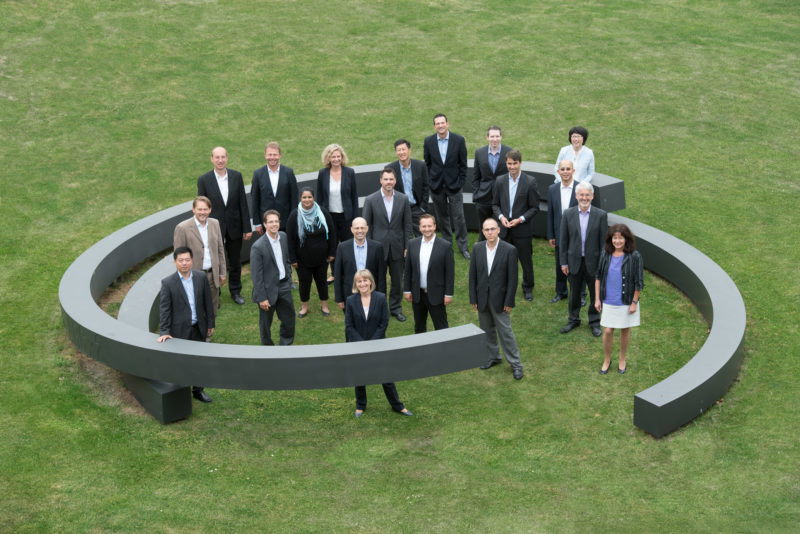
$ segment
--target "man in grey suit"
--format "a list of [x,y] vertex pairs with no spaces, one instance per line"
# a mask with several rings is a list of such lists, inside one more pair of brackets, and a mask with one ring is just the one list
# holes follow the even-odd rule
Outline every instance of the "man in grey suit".
[[523,369],[520,358],[520,352],[510,323],[510,313],[515,304],[515,296],[518,280],[517,251],[515,247],[499,239],[499,225],[492,217],[483,221],[482,230],[486,239],[474,244],[469,267],[469,301],[478,313],[480,328],[486,332],[486,341],[490,356],[489,361],[480,368],[485,370],[501,363],[498,341],[513,371],[513,379],[520,380],[523,376]]
[[468,238],[463,208],[463,197],[462,190],[467,174],[467,150],[464,137],[450,131],[447,117],[442,113],[435,115],[433,122],[436,133],[425,138],[423,146],[424,152],[424,160],[428,169],[431,195],[434,205],[434,210],[440,229],[442,238],[452,243],[452,227],[454,225],[457,245],[464,258],[469,259]]
[[[183,247],[176,247],[173,253],[176,272],[164,278],[161,283],[159,310],[160,314],[160,336],[156,339],[159,343],[175,338],[197,341],[204,341],[213,334],[215,325],[215,310],[211,298],[211,290],[204,272],[192,269],[193,261],[191,248]],[[192,390],[193,396],[202,402],[211,402],[212,400],[204,391],[202,387],[194,386]]]
[[251,247],[250,259],[251,273],[253,283],[252,300],[259,305],[259,326],[262,345],[274,345],[271,336],[271,324],[276,310],[281,324],[280,328],[279,345],[292,345],[295,333],[295,313],[291,290],[290,265],[288,259],[288,243],[286,234],[280,230],[280,214],[275,210],[268,210],[264,215],[263,224],[267,231]]
[[354,237],[339,244],[336,253],[333,272],[334,278],[334,299],[340,309],[344,311],[347,297],[353,294],[352,288],[355,273],[359,270],[368,269],[376,280],[376,290],[386,294],[386,267],[382,243],[366,238],[369,229],[366,220],[362,217],[355,217],[351,224],[351,232]]
[[[578,205],[567,209],[563,214],[561,223],[559,243],[559,254],[562,272],[569,277],[569,319],[567,324],[560,329],[561,333],[567,333],[580,325],[580,288],[588,283],[590,303],[595,301],[595,278],[600,255],[603,249],[608,226],[606,211],[591,205],[593,197],[593,186],[588,182],[579,182],[575,189]],[[592,306],[588,306],[588,315],[589,325],[595,338],[603,334],[600,327],[600,313]]]
[[210,285],[215,317],[219,304],[219,290],[226,282],[226,263],[222,237],[219,222],[209,216],[212,210],[210,199],[204,196],[197,196],[193,202],[193,217],[178,224],[174,230],[173,243],[173,248],[186,247],[192,250],[192,254],[197,263],[198,270],[204,271]]
[[429,182],[427,168],[423,161],[411,158],[411,143],[405,139],[399,139],[393,143],[398,160],[387,165],[394,170],[397,182],[395,189],[408,197],[411,210],[414,235],[419,237],[419,220],[421,215],[428,212]]
[[493,214],[500,224],[500,238],[516,247],[523,272],[522,288],[524,293],[524,298],[529,301],[533,300],[534,274],[532,258],[533,218],[538,210],[540,201],[535,178],[521,172],[521,153],[517,150],[510,150],[506,156],[506,165],[509,172],[496,180],[493,195]]
[[228,284],[231,297],[237,304],[244,305],[245,301],[241,294],[241,254],[242,240],[249,240],[252,235],[250,216],[242,176],[237,170],[227,168],[228,156],[226,149],[222,147],[215,147],[211,154],[213,169],[199,177],[197,183],[197,194],[209,198],[212,207],[210,217],[219,221],[220,230],[222,235],[228,272]]
[[285,230],[285,222],[292,210],[297,207],[299,200],[297,182],[292,168],[279,164],[282,155],[278,142],[271,142],[266,145],[265,154],[267,165],[254,171],[251,189],[252,212],[253,224],[260,236],[265,231],[262,225],[264,214],[267,210],[274,209],[280,214],[281,222],[281,230]]
[[[497,177],[507,173],[506,156],[512,147],[502,144],[502,132],[499,126],[493,125],[488,128],[486,137],[488,144],[475,150],[474,159],[472,185],[472,201],[476,208],[479,223],[494,215],[492,204],[494,187]],[[484,240],[482,233],[478,240]]]
[[454,258],[452,245],[435,235],[436,227],[434,215],[422,214],[419,223],[422,236],[410,241],[405,259],[404,278],[404,291],[406,300],[412,303],[415,325],[415,333],[427,332],[427,318],[430,313],[435,331],[449,327],[446,308],[452,301],[454,289]]
[[550,246],[555,248],[555,269],[556,273],[555,284],[555,297],[548,302],[555,303],[568,297],[567,276],[561,271],[560,250],[558,244],[562,215],[565,210],[578,204],[575,194],[575,187],[576,183],[573,179],[574,170],[573,163],[569,160],[563,160],[558,167],[558,172],[561,178],[560,182],[556,184],[551,184],[548,188],[547,228],[546,233]]
[[384,251],[384,257],[391,279],[389,302],[390,313],[400,322],[407,320],[402,312],[402,290],[404,261],[408,242],[412,237],[412,220],[408,197],[402,193],[395,191],[396,177],[394,170],[390,167],[384,167],[380,178],[381,188],[375,192],[366,197],[363,207],[363,217],[366,221],[369,228],[367,236],[382,243]]

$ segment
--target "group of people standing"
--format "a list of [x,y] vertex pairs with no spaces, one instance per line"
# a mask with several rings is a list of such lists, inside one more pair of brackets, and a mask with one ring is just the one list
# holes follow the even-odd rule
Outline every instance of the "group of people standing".
[[[311,284],[315,282],[323,317],[330,315],[328,284],[334,284],[334,303],[344,312],[346,341],[384,338],[390,315],[403,322],[402,299],[412,303],[415,333],[425,332],[429,315],[435,329],[448,328],[446,308],[453,300],[455,272],[453,238],[461,255],[469,261],[469,298],[484,332],[491,359],[480,368],[489,369],[500,362],[500,346],[517,381],[524,376],[519,350],[510,322],[521,265],[523,298],[531,302],[534,283],[532,255],[533,218],[540,206],[536,178],[521,172],[522,153],[502,144],[502,130],[494,125],[486,131],[487,145],[475,151],[472,191],[481,226],[480,239],[469,252],[462,190],[467,178],[467,155],[465,139],[452,131],[444,113],[433,118],[435,133],[424,140],[424,160],[411,159],[411,142],[399,138],[394,144],[397,159],[380,172],[380,189],[365,197],[361,217],[355,174],[342,147],[333,143],[324,149],[315,189],[305,187],[299,190],[293,169],[281,164],[281,146],[271,141],[265,148],[266,165],[254,171],[249,211],[241,173],[227,167],[227,152],[220,146],[211,151],[212,170],[199,177],[192,217],[176,226],[174,238],[176,273],[162,280],[160,342],[172,337],[207,341],[213,333],[221,288],[227,283],[233,302],[243,306],[240,257],[243,240],[259,235],[251,248],[252,301],[258,305],[261,344],[272,345],[271,326],[276,312],[280,322],[279,345],[288,345],[294,342],[295,319],[308,316]],[[614,327],[622,329],[619,373],[623,372],[630,327],[638,324],[638,301],[642,286],[642,263],[629,228],[608,227],[605,211],[592,206],[594,155],[584,144],[589,134],[582,126],[570,129],[570,144],[561,149],[555,171],[557,181],[548,188],[547,238],[556,251],[556,293],[553,304],[569,295],[569,322],[560,330],[565,334],[580,325],[581,291],[589,289],[589,324],[595,337],[602,335],[605,352],[602,375],[609,369]],[[412,415],[400,401],[393,382],[382,385],[393,410],[404,415]],[[366,410],[366,390],[356,387],[356,418]],[[292,268],[296,269],[301,307],[296,313],[292,296]],[[202,388],[194,387],[193,394],[199,401],[212,402]],[[428,210],[428,197],[432,200],[433,214]],[[629,318],[619,310],[627,306]]]

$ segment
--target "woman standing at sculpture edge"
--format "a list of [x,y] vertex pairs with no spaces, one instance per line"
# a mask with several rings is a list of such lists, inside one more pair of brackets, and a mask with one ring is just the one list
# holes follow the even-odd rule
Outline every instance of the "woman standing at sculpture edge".
[[595,172],[595,163],[593,151],[584,145],[588,139],[588,130],[581,126],[574,126],[569,131],[569,140],[570,144],[561,148],[557,157],[553,173],[555,177],[554,183],[560,182],[560,176],[558,173],[558,165],[564,160],[569,160],[573,162],[574,172],[573,179],[577,182],[585,181],[591,183]]

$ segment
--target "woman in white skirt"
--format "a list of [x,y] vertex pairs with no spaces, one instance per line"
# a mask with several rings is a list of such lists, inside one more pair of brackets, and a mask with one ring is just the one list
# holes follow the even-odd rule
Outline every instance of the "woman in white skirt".
[[623,224],[616,224],[609,227],[605,240],[605,248],[600,259],[595,284],[595,307],[601,314],[600,324],[604,329],[603,336],[604,362],[599,374],[606,374],[610,368],[614,329],[620,329],[620,354],[618,372],[623,375],[626,370],[626,353],[630,338],[630,328],[640,325],[639,297],[643,287],[643,263],[641,255],[636,251],[635,238],[629,228]]

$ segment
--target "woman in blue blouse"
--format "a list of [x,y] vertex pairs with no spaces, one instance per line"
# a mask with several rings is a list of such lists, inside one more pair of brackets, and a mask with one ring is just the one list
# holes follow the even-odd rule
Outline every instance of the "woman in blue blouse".
[[600,324],[604,329],[603,336],[604,362],[599,374],[606,374],[610,366],[614,329],[620,329],[620,354],[618,372],[622,375],[626,370],[626,354],[630,338],[630,328],[640,325],[639,300],[640,294],[643,289],[643,264],[642,257],[636,249],[635,238],[629,228],[623,224],[616,224],[609,227],[605,240],[605,248],[600,259],[595,284],[595,307],[601,314]]
[[555,183],[560,182],[560,177],[558,173],[558,165],[564,160],[572,161],[574,169],[573,179],[577,182],[585,181],[591,183],[595,172],[595,162],[592,150],[584,145],[588,139],[588,133],[587,129],[581,126],[575,126],[569,130],[569,145],[562,147],[557,157],[554,169]]

